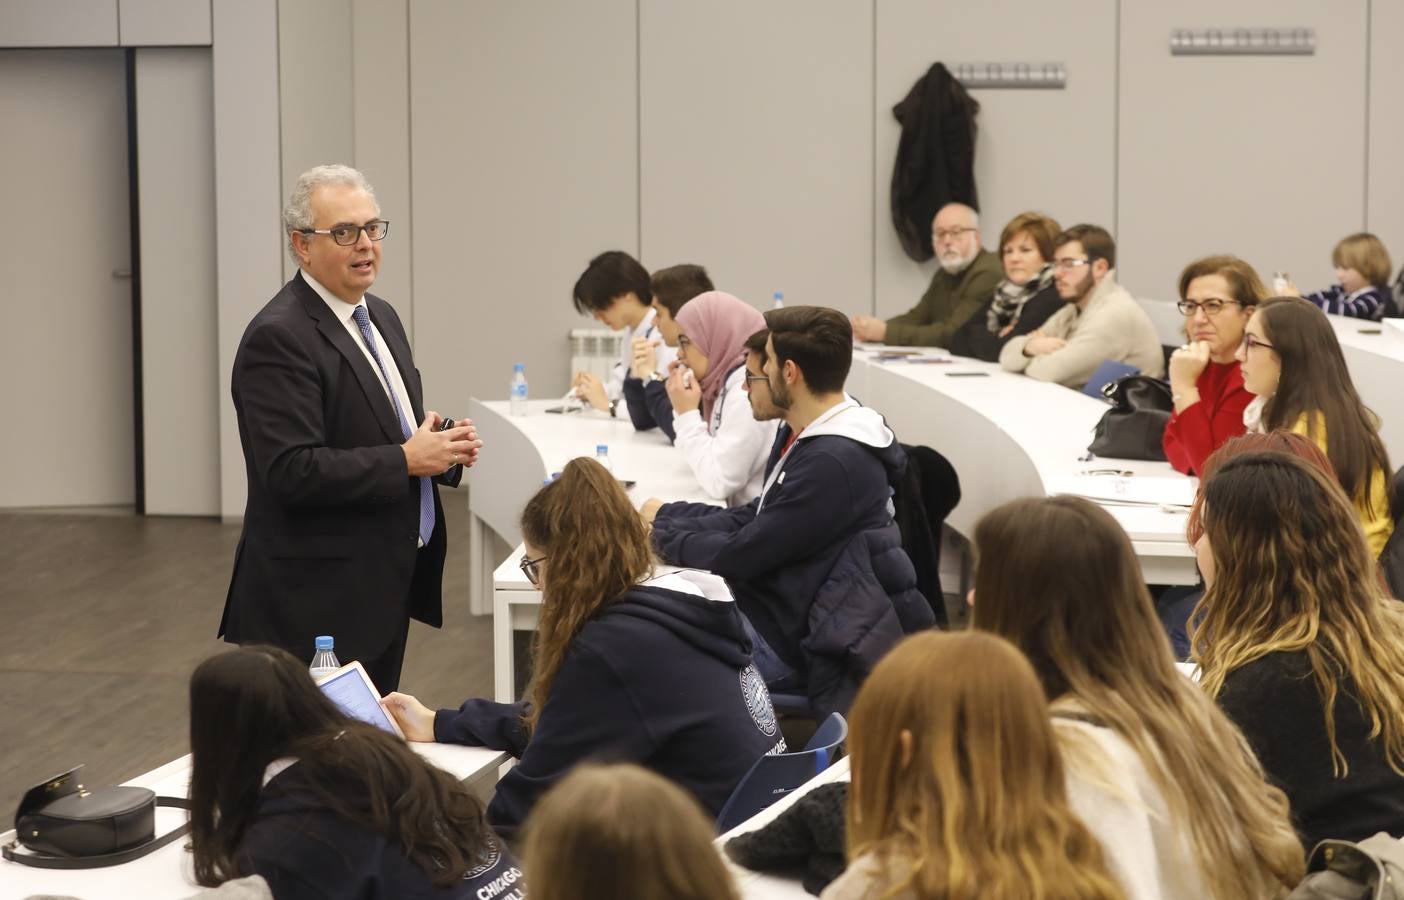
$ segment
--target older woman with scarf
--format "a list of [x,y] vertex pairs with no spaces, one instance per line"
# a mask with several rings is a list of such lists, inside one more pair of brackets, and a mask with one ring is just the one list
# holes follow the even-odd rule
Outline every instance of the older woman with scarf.
[[1052,260],[1054,239],[1062,230],[1055,220],[1036,212],[1024,212],[1005,225],[1000,238],[1001,258],[1006,277],[998,284],[990,301],[955,333],[948,349],[955,355],[996,362],[1005,343],[1013,337],[1030,333],[1038,328],[1064,305],[1053,282]]
[[766,326],[761,313],[738,297],[714,290],[694,297],[677,312],[678,364],[672,367],[666,388],[674,409],[675,446],[681,450],[705,494],[734,506],[745,504],[760,494],[765,463],[775,437],[776,421],[756,421],[748,399],[745,341]]

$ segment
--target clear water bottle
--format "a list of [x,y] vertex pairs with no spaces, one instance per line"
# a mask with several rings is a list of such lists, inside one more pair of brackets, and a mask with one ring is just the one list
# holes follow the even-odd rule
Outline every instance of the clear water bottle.
[[784,308],[784,296],[783,292],[777,291],[773,293],[773,309],[780,309]]
[[1275,295],[1280,296],[1285,294],[1290,284],[1290,275],[1284,271],[1277,271],[1273,273],[1272,282],[1272,288]]
[[596,448],[595,460],[603,466],[606,470],[612,474],[614,473],[614,468],[608,453],[608,446],[604,444],[599,444]]
[[323,635],[315,637],[315,654],[309,669],[310,673],[314,681],[334,672],[342,666],[334,652],[334,640],[332,636]]
[[528,392],[528,384],[524,370],[524,363],[514,363],[513,374],[510,387],[509,412],[511,416],[523,416],[527,414]]

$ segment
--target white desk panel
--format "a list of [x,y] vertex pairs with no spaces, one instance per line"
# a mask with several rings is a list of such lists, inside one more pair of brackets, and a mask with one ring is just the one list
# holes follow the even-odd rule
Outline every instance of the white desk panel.
[[1404,464],[1404,405],[1400,399],[1400,392],[1404,385],[1404,329],[1393,324],[1404,320],[1373,322],[1338,316],[1327,316],[1336,332],[1352,381],[1364,404],[1380,418],[1380,434],[1393,466]]

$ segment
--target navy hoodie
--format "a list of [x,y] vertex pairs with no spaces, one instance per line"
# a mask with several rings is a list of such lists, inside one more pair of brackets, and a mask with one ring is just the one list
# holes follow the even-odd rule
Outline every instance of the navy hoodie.
[[501,841],[494,837],[484,851],[480,864],[451,887],[435,887],[422,870],[401,852],[395,839],[369,831],[321,805],[301,775],[296,763],[271,779],[260,794],[256,819],[248,829],[235,858],[243,873],[263,876],[277,900],[330,900],[336,898],[415,900],[521,900],[527,896],[519,866]]
[[513,752],[520,761],[499,781],[487,818],[499,833],[511,838],[541,795],[582,761],[631,762],[644,766],[687,789],[715,816],[746,772],[764,754],[785,750],[766,686],[750,660],[751,647],[737,609],[721,579],[702,573],[680,573],[657,580],[664,585],[678,578],[699,586],[706,596],[650,585],[637,585],[587,623],[566,652],[532,736],[527,740],[523,724],[525,703],[507,704],[472,699],[457,710],[439,710],[434,721],[436,741],[477,745]]
[[[785,455],[778,456],[789,429],[780,430],[763,494],[748,505],[722,510],[696,503],[665,503],[653,521],[653,542],[660,555],[670,563],[706,569],[726,578],[742,610],[769,645],[792,667],[812,679],[817,655],[829,655],[836,664],[850,666],[849,681],[858,681],[901,635],[933,625],[930,606],[915,588],[915,570],[901,546],[890,498],[905,469],[906,455],[880,415],[848,398],[805,428]],[[824,689],[837,692],[815,708],[845,710],[857,683],[841,688],[832,683]],[[835,593],[839,588],[856,597],[846,611]],[[817,622],[811,614],[822,599],[826,620]]]

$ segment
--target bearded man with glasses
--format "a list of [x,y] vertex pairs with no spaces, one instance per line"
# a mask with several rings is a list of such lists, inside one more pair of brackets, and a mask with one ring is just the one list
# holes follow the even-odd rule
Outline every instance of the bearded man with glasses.
[[455,486],[482,446],[471,421],[453,422],[424,407],[423,390],[405,330],[391,304],[367,292],[376,280],[388,225],[363,174],[347,166],[318,166],[300,176],[283,215],[289,251],[299,270],[247,326],[234,360],[231,388],[247,472],[247,508],[219,634],[229,642],[273,644],[310,661],[317,635],[332,635],[340,661],[360,660],[382,693],[398,687],[410,617],[439,628],[446,535],[436,483]]
[[1154,324],[1129,292],[1115,281],[1116,246],[1109,232],[1097,225],[1079,224],[1066,230],[1054,240],[1055,285],[1066,306],[1047,320],[1039,330],[1010,340],[1002,349],[999,362],[1004,369],[1080,390],[1103,362],[1112,361],[1133,366],[1143,374],[1161,377],[1165,370],[1164,357]]
[[855,338],[862,341],[883,342],[887,344],[948,347],[954,334],[982,308],[1004,275],[998,256],[982,248],[978,213],[963,203],[950,203],[939,210],[932,224],[932,243],[939,265],[928,288],[916,306],[906,313],[886,320],[861,315],[850,318]]

